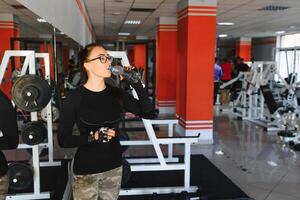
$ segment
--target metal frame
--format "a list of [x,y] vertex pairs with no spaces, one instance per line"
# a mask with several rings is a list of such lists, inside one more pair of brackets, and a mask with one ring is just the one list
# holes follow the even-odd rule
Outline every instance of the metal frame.
[[266,85],[269,81],[274,79],[275,73],[281,81],[282,81],[283,85],[289,92],[288,98],[284,102],[285,105],[289,105],[295,108],[299,114],[299,109],[295,98],[294,97],[294,93],[295,83],[287,83],[277,70],[277,66],[276,62],[253,62],[251,72],[242,72],[234,79],[224,84],[220,87],[221,89],[236,82],[236,81],[241,80],[243,85],[242,84],[242,89],[237,99],[233,104],[233,108],[229,111],[233,114],[245,120],[247,120],[264,127],[268,131],[278,131],[283,129],[278,126],[277,121],[272,122],[265,119],[270,119],[271,117],[270,113],[265,109],[264,101],[264,97],[260,94],[259,89],[261,85]]
[[[138,195],[158,193],[159,194],[175,193],[179,193],[183,191],[192,192],[197,192],[198,187],[194,186],[190,186],[190,160],[191,152],[190,154],[191,143],[198,143],[198,137],[191,137],[173,138],[173,125],[179,122],[176,120],[154,120],[142,119],[145,128],[148,135],[149,141],[145,140],[121,141],[121,145],[153,145],[155,151],[158,158],[159,164],[148,164],[156,160],[151,160],[143,158],[138,159],[134,160],[128,160],[129,162],[140,163],[137,165],[131,165],[131,171],[156,171],[179,170],[184,170],[184,187],[168,187],[152,188],[154,187],[146,188],[133,188],[122,190],[120,191],[120,195]],[[179,163],[173,164],[167,164],[167,159],[170,160],[173,160],[173,144],[185,144],[184,160],[183,164]],[[154,130],[152,124],[168,124],[168,138],[157,138]],[[112,56],[120,58],[124,61],[124,66],[129,65],[128,59],[126,53],[118,52],[109,52]],[[165,158],[160,147],[161,144],[167,144],[169,152],[168,153],[168,159]],[[132,91],[134,98],[138,99],[138,95],[134,89]],[[141,164],[144,162],[146,164]]]
[[[184,170],[184,185],[181,187],[156,187],[136,188],[132,188],[124,189],[120,191],[120,195],[140,195],[157,193],[160,194],[179,193],[183,191],[192,192],[192,193],[197,191],[198,187],[194,186],[190,186],[190,161],[191,151],[190,153],[191,144],[198,142],[198,137],[188,137],[176,138],[172,137],[173,135],[173,125],[179,122],[176,120],[152,120],[142,119],[147,132],[149,140],[141,140],[121,141],[121,145],[153,145],[158,159],[141,158],[133,159],[125,159],[130,163],[134,163],[136,164],[131,166],[131,171],[159,171],[180,170]],[[168,138],[157,138],[151,124],[157,124],[161,125],[166,124],[168,125]],[[185,144],[184,157],[184,163],[178,163],[179,159],[173,157],[173,144]],[[165,158],[159,145],[163,144],[168,145],[168,157]],[[156,163],[159,162],[158,164],[148,164],[151,163]],[[173,162],[172,164],[166,163],[168,162]]]
[[[53,142],[52,119],[52,105],[50,100],[46,108],[47,110],[47,119],[48,143],[44,143],[37,145],[31,146],[24,144],[19,144],[17,148],[22,149],[32,148],[32,164],[34,171],[34,189],[33,193],[26,193],[13,195],[9,195],[5,198],[7,199],[21,200],[28,199],[50,199],[50,192],[40,192],[40,166],[56,166],[60,165],[60,162],[54,162],[53,157]],[[25,59],[22,67],[21,74],[22,75],[26,74],[29,68],[29,74],[35,74],[36,71],[35,66],[35,58],[43,58],[45,63],[45,78],[50,85],[50,70],[49,53],[36,53],[33,51],[22,51],[18,50],[16,51],[5,51],[1,64],[0,71],[0,84],[3,78],[10,59],[12,57],[25,57]],[[49,150],[49,162],[40,162],[39,157],[39,152],[40,148],[45,148],[46,146]],[[37,112],[31,112],[31,121],[37,121],[38,119]]]
[[[198,187],[196,186],[190,186],[190,158],[191,154],[190,150],[191,148],[191,144],[198,142],[198,137],[189,137],[173,138],[173,125],[179,121],[163,120],[154,120],[142,119],[144,125],[149,138],[148,142],[147,140],[121,141],[121,145],[153,145],[155,151],[158,158],[159,164],[149,164],[149,160],[141,157],[139,161],[135,160],[135,163],[141,163],[138,165],[132,165],[131,168],[132,171],[156,171],[179,170],[184,170],[184,187],[161,187],[157,188],[153,187],[139,188],[135,188],[125,189],[120,191],[120,195],[136,195],[151,194],[156,193],[160,194],[179,193],[183,191],[191,192],[192,193],[197,191]],[[172,160],[173,156],[173,144],[185,144],[184,159],[184,163],[177,163],[167,164],[167,160]],[[154,130],[152,124],[164,124],[168,124],[168,138],[157,138]],[[163,155],[162,151],[160,147],[161,144],[165,144],[168,145],[168,158],[166,159]],[[133,89],[133,96],[138,99],[137,93]]]
[[[173,135],[174,125],[178,124],[178,120],[176,119],[168,119],[166,120],[150,120],[151,124],[154,125],[168,125],[168,136],[169,138],[173,137]],[[155,158],[149,158],[139,159],[141,158],[136,159],[132,158],[129,158],[125,160],[129,161],[127,162],[134,164],[139,163],[143,163],[147,162],[148,163],[155,163],[159,162],[159,159]],[[179,162],[179,159],[173,156],[173,146],[170,142],[170,144],[168,144],[168,156],[169,157],[165,158],[166,162]],[[121,144],[124,145],[152,145],[152,143],[150,141],[146,140],[144,141],[132,141],[134,142],[128,141],[121,141]]]
[[[63,44],[61,41],[57,41],[54,37],[53,33],[52,35],[52,38],[37,38],[19,37],[14,37],[10,39],[11,49],[11,50],[15,50],[15,42],[19,42],[24,44],[24,49],[28,50],[28,44],[43,44],[44,46],[48,44],[52,45],[51,46],[51,50],[53,54],[53,56],[52,60],[54,64],[56,59],[54,55],[54,53],[55,48],[57,49],[61,49],[63,48]],[[13,58],[12,60],[12,67],[14,70],[15,66],[15,62]],[[45,52],[50,53],[49,51],[45,49]],[[57,47],[54,47],[54,43],[55,41],[55,46]],[[23,50],[21,49],[16,49],[19,50]],[[34,51],[33,49],[29,49],[29,50],[33,50]]]
[[[279,73],[277,69],[276,62],[255,62],[253,66],[256,73],[253,77],[252,82],[253,87],[250,87],[249,94],[253,91],[257,94],[259,89],[261,85],[266,85],[269,81],[274,79],[275,73],[282,82],[284,86],[288,91],[287,99],[282,102],[284,102],[284,106],[289,105],[295,108],[297,113],[299,109],[295,98],[294,91],[296,86],[295,82],[287,83],[283,77]],[[268,132],[275,131],[279,131],[285,128],[280,127],[276,119],[273,123],[265,118],[271,119],[271,115],[264,109],[264,97],[260,94],[259,96],[257,95],[254,96],[254,104],[252,103],[252,99],[250,95],[249,102],[249,106],[248,115],[246,119],[254,123],[266,128]],[[277,117],[277,112],[272,115]],[[295,80],[295,74],[294,77]]]
[[[46,107],[47,117],[47,132],[48,142],[39,144],[40,150],[44,148],[48,148],[48,161],[39,162],[41,167],[48,166],[60,166],[62,162],[58,161],[54,161],[54,157],[53,156],[54,152],[53,139],[53,133],[52,112],[52,104],[51,100],[50,100]],[[45,81],[46,79],[49,85],[51,84],[50,73],[50,61],[49,54],[47,53],[35,53],[35,59],[38,58],[44,59],[45,67]],[[28,57],[26,57],[21,71],[21,75],[25,75],[28,69],[29,64],[29,60]],[[30,148],[32,147],[26,144],[19,144],[17,148],[22,149]],[[32,74],[30,71],[28,73]]]

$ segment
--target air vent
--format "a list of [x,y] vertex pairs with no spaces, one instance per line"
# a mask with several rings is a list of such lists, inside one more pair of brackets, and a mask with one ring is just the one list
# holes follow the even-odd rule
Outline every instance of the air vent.
[[11,5],[13,8],[18,9],[26,9],[26,7],[22,5]]
[[131,8],[130,11],[139,12],[153,12],[156,10],[152,8]]
[[266,11],[282,11],[287,9],[291,7],[283,6],[277,6],[273,5],[269,5],[260,9],[257,10]]

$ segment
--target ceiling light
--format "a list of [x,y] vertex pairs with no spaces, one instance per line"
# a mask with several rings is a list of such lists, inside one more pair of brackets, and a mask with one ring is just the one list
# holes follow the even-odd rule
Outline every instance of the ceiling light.
[[121,33],[117,33],[119,34],[117,35],[126,36],[130,35],[130,33],[124,33],[120,32]]
[[277,31],[276,34],[282,34],[286,33],[286,31]]
[[228,37],[228,35],[226,34],[221,34],[217,37],[222,38]]
[[216,24],[219,24],[217,25],[224,26],[231,26],[235,24],[232,22],[220,22]]
[[142,22],[139,20],[127,20],[123,23],[126,24],[139,24]]
[[112,15],[116,16],[122,14],[119,12],[116,12],[112,13]]
[[292,25],[288,27],[290,28],[291,29],[297,28],[296,27]]
[[46,20],[42,18],[37,18],[37,21],[41,23],[46,23]]

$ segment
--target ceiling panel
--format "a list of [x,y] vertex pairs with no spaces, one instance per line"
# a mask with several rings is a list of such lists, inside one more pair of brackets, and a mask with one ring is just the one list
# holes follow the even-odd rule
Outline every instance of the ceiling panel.
[[[218,22],[224,21],[236,23],[231,27],[217,27],[217,32],[220,34],[227,34],[231,37],[236,37],[247,36],[251,37],[262,36],[272,36],[276,35],[276,31],[282,30],[291,31],[288,27],[292,25],[297,26],[295,25],[299,24],[296,19],[300,17],[300,1],[296,0],[262,0],[258,1],[252,0],[246,0],[242,1],[238,0],[218,0],[217,19]],[[269,5],[280,6],[284,6],[291,7],[286,10],[280,11],[266,11],[258,10]]]
[[[276,31],[285,30],[289,32],[296,32],[300,30],[300,0],[218,0],[217,13],[217,22],[223,21],[236,23],[232,27],[217,26],[217,34],[227,34],[231,37],[237,37],[246,36],[250,37],[265,36],[274,36]],[[157,24],[158,17],[177,17],[177,4],[179,0],[82,0],[85,4],[94,29],[97,36],[108,35],[116,35],[120,32],[129,32],[133,35],[137,35],[154,36]],[[0,14],[5,12],[14,13],[19,16],[21,23],[25,27],[23,32],[30,30],[35,31],[39,34],[43,32],[49,32],[49,25],[38,23],[36,21],[37,16],[27,9],[16,10],[10,5],[19,4],[16,0],[0,0]],[[283,11],[261,11],[260,9],[268,5],[281,6],[286,6],[290,8]],[[130,11],[131,8],[148,8],[155,9],[154,12],[140,12]],[[139,20],[143,22],[139,25],[124,25],[125,20]],[[296,26],[291,29],[290,26]]]
[[20,3],[15,0],[0,0],[0,13],[11,13],[17,16],[17,20],[19,24],[20,32],[20,37],[35,37],[37,38],[44,34],[51,34],[53,33],[53,29],[51,25],[47,23],[41,23],[37,22],[37,18],[39,17],[29,10],[25,8],[17,9],[14,8],[13,5],[21,5]]

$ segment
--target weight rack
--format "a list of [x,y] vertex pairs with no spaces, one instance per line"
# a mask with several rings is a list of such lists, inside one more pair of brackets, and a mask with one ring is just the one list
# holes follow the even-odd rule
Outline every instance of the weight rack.
[[[55,162],[53,156],[54,151],[53,146],[53,136],[52,113],[52,104],[50,100],[46,107],[47,115],[47,130],[48,142],[32,146],[25,144],[19,144],[17,149],[32,149],[32,164],[34,171],[34,175],[33,179],[34,183],[33,188],[33,193],[24,193],[13,195],[9,195],[5,198],[8,200],[21,200],[44,199],[50,199],[50,192],[41,192],[40,187],[40,167],[49,166],[59,166],[62,164],[59,162]],[[26,74],[29,69],[29,74],[36,74],[35,65],[35,59],[38,58],[44,59],[45,67],[45,78],[50,86],[50,62],[48,53],[36,53],[33,51],[26,50],[22,51],[18,50],[10,50],[5,52],[1,63],[0,70],[0,83],[1,83],[5,73],[7,67],[9,63],[9,59],[12,57],[25,57],[23,65],[21,69],[21,76]],[[39,157],[39,150],[43,148],[48,148],[48,161],[40,162]],[[38,119],[37,112],[31,112],[31,121],[37,121]]]

